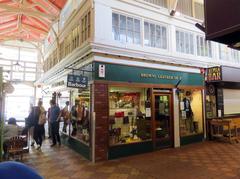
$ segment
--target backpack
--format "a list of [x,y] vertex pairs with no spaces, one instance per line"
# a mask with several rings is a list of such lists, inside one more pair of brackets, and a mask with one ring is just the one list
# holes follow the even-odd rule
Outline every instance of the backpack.
[[44,109],[40,109],[40,113],[38,123],[40,125],[44,125],[46,122],[46,113]]

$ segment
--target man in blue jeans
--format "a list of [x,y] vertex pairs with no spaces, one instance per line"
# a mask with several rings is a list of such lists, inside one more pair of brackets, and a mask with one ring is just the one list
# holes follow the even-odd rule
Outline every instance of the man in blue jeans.
[[59,132],[59,128],[60,116],[60,109],[56,104],[55,100],[51,100],[50,102],[50,106],[51,104],[49,119],[50,117],[51,132],[52,142],[53,142],[51,146],[52,147],[56,145],[56,142],[58,142],[60,147],[61,144]]

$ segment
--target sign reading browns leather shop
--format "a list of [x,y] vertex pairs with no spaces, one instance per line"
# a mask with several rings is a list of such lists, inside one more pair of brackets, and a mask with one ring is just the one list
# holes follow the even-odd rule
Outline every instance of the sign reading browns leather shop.
[[[165,84],[176,85],[181,79],[181,81],[180,85],[195,86],[204,86],[204,77],[202,74],[198,73],[191,73],[179,71],[175,71],[159,69],[149,68],[143,67],[131,66],[116,64],[111,64],[105,63],[95,62],[95,80],[117,81],[120,82],[136,83],[155,84]],[[99,77],[99,65],[105,65],[105,77],[103,78]]]

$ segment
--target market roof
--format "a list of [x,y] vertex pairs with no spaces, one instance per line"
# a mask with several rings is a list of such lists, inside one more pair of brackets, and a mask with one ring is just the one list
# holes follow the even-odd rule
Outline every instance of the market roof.
[[41,41],[45,38],[49,31],[52,25],[58,18],[61,10],[64,6],[67,0],[0,0],[0,41],[13,40],[35,41],[37,42]]

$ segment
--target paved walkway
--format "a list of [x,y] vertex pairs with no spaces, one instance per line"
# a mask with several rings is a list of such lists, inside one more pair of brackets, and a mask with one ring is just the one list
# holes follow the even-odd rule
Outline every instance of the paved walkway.
[[233,144],[210,142],[206,142],[188,145],[178,149],[167,149],[145,154],[109,161],[93,164],[82,157],[77,153],[65,146],[50,148],[48,141],[45,141],[43,148],[41,152],[34,149],[32,149],[29,155],[27,153],[24,157],[24,162],[36,169],[43,176],[47,179],[155,179],[210,179],[233,178],[240,179],[240,144]]

